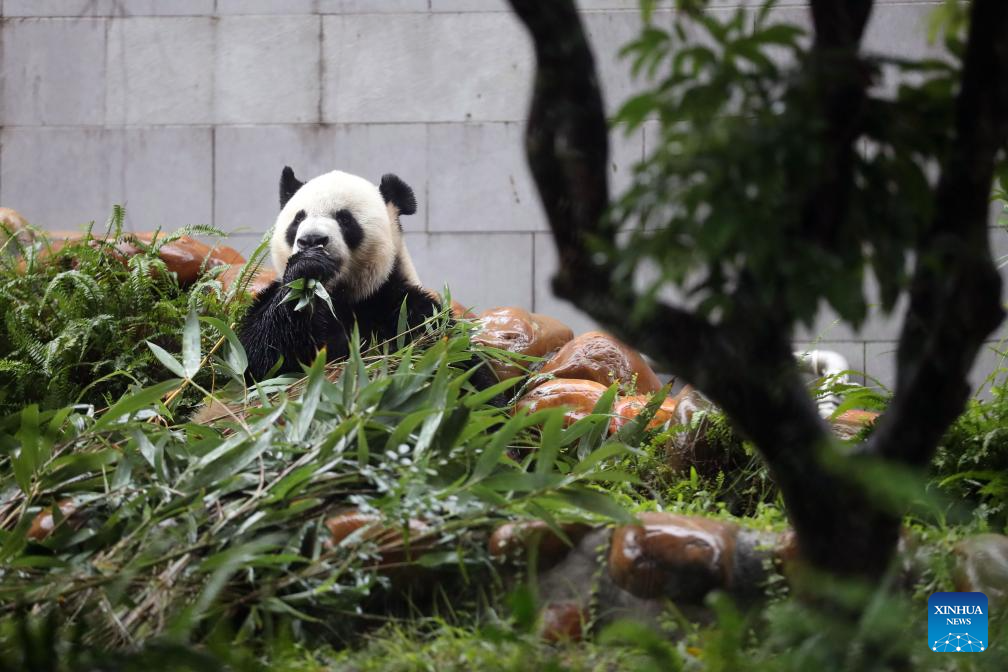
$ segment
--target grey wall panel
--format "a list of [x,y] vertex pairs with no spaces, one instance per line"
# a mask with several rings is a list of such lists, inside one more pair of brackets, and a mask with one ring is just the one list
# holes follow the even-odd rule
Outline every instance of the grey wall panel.
[[206,124],[213,122],[215,23],[213,17],[144,17],[139,18],[111,19],[108,36],[108,78],[106,96],[106,123],[113,125]]
[[0,59],[3,69],[0,79],[0,125],[97,125],[104,122],[106,21],[101,19],[5,19],[3,23],[2,53]]
[[321,91],[317,84],[322,71],[321,54],[322,20],[317,16],[232,16],[219,19],[217,29],[214,87],[215,119],[220,124],[304,123],[321,121]]
[[[592,322],[552,295],[549,282],[557,260],[523,153],[523,125],[529,102],[534,61],[526,31],[499,0],[0,0],[0,204],[20,210],[29,220],[54,229],[74,228],[90,220],[104,221],[114,202],[126,204],[129,225],[141,229],[205,222],[236,233],[230,244],[249,253],[277,215],[277,179],[282,165],[291,165],[303,179],[339,168],[377,180],[386,172],[398,173],[416,192],[420,212],[402,221],[423,281],[434,288],[449,282],[459,300],[482,309],[505,304],[520,305],[568,320],[577,332],[592,328]],[[592,41],[609,111],[644,85],[631,79],[618,51],[638,30],[637,0],[577,0]],[[860,331],[841,324],[825,308],[813,326],[797,332],[799,345],[836,348],[871,375],[891,378],[891,356],[905,304],[891,318],[874,311]],[[893,56],[937,55],[941,51],[927,40],[926,27],[937,0],[878,0],[865,42],[871,52]],[[648,122],[628,138],[613,132],[610,181],[616,194],[630,184],[633,164],[657,145],[656,122]],[[807,1],[781,0],[774,18],[810,26]],[[712,12],[756,7],[757,0],[711,0]],[[657,24],[669,25],[674,0],[658,0]],[[1008,234],[992,229],[995,254],[1008,257]],[[879,89],[891,93],[896,81],[886,79]],[[988,350],[978,367],[992,365]],[[1008,335],[1005,325],[990,340]]]

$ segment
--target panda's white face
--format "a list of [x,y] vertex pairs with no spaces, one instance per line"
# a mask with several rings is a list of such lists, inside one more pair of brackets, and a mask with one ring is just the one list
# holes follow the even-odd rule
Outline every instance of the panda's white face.
[[283,206],[274,226],[271,243],[272,260],[278,274],[282,275],[289,259],[294,254],[310,247],[321,247],[338,265],[338,273],[326,284],[346,292],[351,299],[366,299],[389,277],[395,264],[398,248],[398,224],[391,220],[389,211],[378,187],[367,180],[341,171],[334,171],[312,179],[298,188],[296,180],[290,197]]

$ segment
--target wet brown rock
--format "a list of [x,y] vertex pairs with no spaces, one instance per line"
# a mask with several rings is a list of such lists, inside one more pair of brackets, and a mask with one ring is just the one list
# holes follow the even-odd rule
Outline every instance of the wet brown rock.
[[452,298],[451,305],[451,310],[452,316],[456,319],[476,319],[476,314],[471,311],[458,301]]
[[[168,270],[177,274],[179,285],[184,287],[193,283],[197,278],[203,268],[210,268],[226,263],[212,256],[210,246],[188,236],[184,236],[179,239],[163,245],[158,249],[158,255],[165,264]],[[140,251],[139,247],[124,241],[116,246],[118,250],[126,256],[132,256]],[[139,233],[134,237],[146,244],[150,244],[154,239],[154,233]]]
[[[476,319],[477,315],[467,308],[460,302],[452,297],[450,308],[452,316],[456,319]],[[443,296],[438,292],[433,290],[424,288],[425,293],[440,304],[443,304],[444,300]]]
[[713,405],[704,395],[690,385],[685,385],[673,398],[676,403],[676,416],[678,424],[689,425],[692,421],[694,413],[709,410]]
[[695,466],[701,475],[714,475],[725,467],[730,456],[724,454],[724,446],[712,445],[707,434],[709,428],[708,424],[695,417],[698,413],[705,412],[713,408],[712,403],[698,391],[687,384],[673,399],[676,403],[675,412],[676,424],[683,425],[685,430],[673,435],[665,447],[665,461],[672,470],[683,471]]
[[639,515],[640,524],[620,527],[614,531],[609,557],[609,574],[615,584],[639,598],[652,598],[663,596],[674,599],[698,599],[714,588],[731,588],[736,541],[738,527],[733,524],[705,518],[657,512],[648,512]]
[[[51,238],[48,233],[45,237],[38,238],[34,233],[30,233],[25,236],[19,238],[23,244],[29,245],[41,239],[42,243],[34,256],[36,265],[45,264],[47,259],[57,254],[65,247],[76,239],[81,237],[81,234],[67,234],[69,237],[60,237],[61,234],[53,233]],[[17,269],[20,274],[27,270],[27,260],[23,257],[17,261]],[[70,268],[76,269],[78,265],[74,258],[69,264]],[[100,246],[96,240],[89,243],[92,248],[96,249]]]
[[[573,338],[573,332],[568,326],[553,318],[544,315],[532,313],[517,307],[504,307],[485,311],[479,318],[480,329],[473,335],[473,340],[487,346],[521,354],[542,357],[562,346]],[[496,361],[493,365],[499,379],[503,380],[509,378],[524,375],[524,371],[520,367]]]
[[531,390],[518,401],[516,408],[525,408],[531,413],[548,408],[564,406],[568,408],[564,421],[565,426],[569,426],[578,420],[590,414],[601,396],[607,390],[606,386],[596,382],[587,380],[556,379],[547,381]]
[[[639,415],[645,408],[651,399],[649,395],[633,395],[618,398],[614,404],[613,409],[614,417],[610,425],[610,432],[614,433]],[[674,398],[666,398],[661,404],[654,417],[648,424],[648,429],[652,430],[661,427],[667,423],[675,424],[676,420],[675,412],[678,401]]]
[[638,352],[609,335],[599,331],[590,331],[565,344],[541,370],[541,374],[551,374],[556,377],[591,380],[607,386],[618,380],[624,386],[636,380],[636,392],[643,394],[654,393],[662,387],[655,373]]
[[[39,512],[32,521],[31,525],[27,533],[27,538],[37,541],[41,541],[47,538],[53,531],[56,525],[51,505]],[[66,522],[79,510],[72,499],[65,499],[60,501],[56,505]]]
[[244,264],[246,260],[243,255],[233,248],[225,245],[217,244],[210,249],[208,266],[213,267],[219,265],[223,265]]
[[5,247],[9,236],[14,236],[24,244],[31,242],[32,236],[32,232],[26,219],[18,212],[10,208],[0,207],[0,250]]
[[432,531],[428,524],[411,518],[408,525],[408,539],[401,526],[388,526],[377,515],[351,510],[326,519],[325,524],[330,533],[330,538],[326,543],[327,548],[333,548],[340,545],[345,539],[358,530],[364,528],[359,541],[375,543],[379,557],[376,564],[380,566],[397,565],[413,559],[430,548],[432,543]]
[[[275,272],[267,268],[260,267],[254,273],[246,286],[247,293],[254,296],[261,292],[277,279]],[[225,292],[229,291],[234,282],[240,277],[244,263],[232,264],[232,265],[218,277]]]
[[573,642],[582,641],[584,634],[584,627],[589,617],[588,611],[575,602],[548,604],[541,612],[541,620],[540,635],[548,642]]
[[[177,274],[179,284],[184,287],[193,283],[204,268],[208,269],[225,264],[244,263],[242,256],[234,249],[226,246],[211,247],[191,237],[184,236],[178,239],[163,245],[158,250],[159,257],[165,264],[168,270]],[[155,234],[151,232],[141,232],[121,239],[109,250],[112,255],[125,263],[132,257],[142,252],[142,245],[150,245],[155,239]],[[84,234],[80,232],[55,231],[44,234],[46,243],[36,259],[44,259],[62,250],[65,246],[83,238]],[[89,242],[92,247],[97,247],[100,243],[96,239]],[[163,238],[163,234],[158,234],[158,239]]]
[[[489,553],[499,559],[524,555],[529,547],[537,547],[539,567],[552,566],[570,552],[571,547],[542,521],[536,520],[503,524],[494,530],[488,542]],[[590,526],[580,523],[564,523],[559,526],[575,546],[591,530]]]
[[831,421],[833,433],[838,437],[845,440],[852,438],[862,431],[865,427],[874,423],[880,415],[878,412],[858,409],[851,409],[842,413]]
[[956,544],[953,550],[956,557],[956,564],[953,578],[956,590],[963,592],[983,592],[989,598],[992,608],[1004,609],[1008,602],[1008,536],[997,534],[981,534],[964,539]]

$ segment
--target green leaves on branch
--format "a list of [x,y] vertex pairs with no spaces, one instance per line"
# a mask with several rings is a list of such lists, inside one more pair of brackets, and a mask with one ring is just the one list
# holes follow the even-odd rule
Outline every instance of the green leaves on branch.
[[[950,52],[927,59],[876,59],[867,55],[851,65],[811,50],[812,40],[799,27],[780,22],[771,2],[727,12],[706,11],[706,2],[684,3],[669,21],[655,19],[651,2],[644,6],[645,27],[622,51],[632,75],[647,80],[646,88],[623,104],[613,121],[628,133],[653,119],[648,156],[635,169],[634,181],[614,207],[610,216],[630,230],[615,249],[599,250],[611,258],[617,282],[631,283],[640,267],[648,267],[650,280],[630,319],[646,314],[669,284],[681,288],[685,304],[714,321],[725,319],[738,307],[781,315],[785,321],[811,323],[824,302],[855,327],[866,318],[869,301],[878,301],[884,311],[892,310],[908,279],[909,253],[932,214],[934,198],[928,174],[949,149],[953,104],[959,73],[957,39],[946,41]],[[962,35],[962,4],[949,1],[938,9],[935,31]],[[839,119],[824,100],[831,85],[846,93],[828,99],[854,101],[864,83],[867,98]],[[865,296],[866,276],[870,271],[877,281],[878,296]],[[850,179],[840,169],[850,165]]]

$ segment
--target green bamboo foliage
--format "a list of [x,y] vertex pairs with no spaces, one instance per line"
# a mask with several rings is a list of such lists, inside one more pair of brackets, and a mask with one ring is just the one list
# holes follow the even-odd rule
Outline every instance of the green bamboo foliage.
[[[346,363],[327,367],[322,353],[290,393],[283,378],[243,392],[248,409],[211,427],[186,422],[174,392],[187,386],[217,396],[200,381],[204,366],[237,381],[243,372],[241,346],[224,321],[208,317],[205,339],[195,312],[186,319],[178,356],[151,342],[149,351],[174,377],[130,391],[102,413],[76,405],[48,411],[32,404],[0,422],[0,622],[26,605],[38,613],[58,612],[60,622],[86,622],[89,640],[103,646],[134,645],[163,635],[198,641],[219,627],[235,627],[241,640],[288,623],[299,632],[319,630],[334,636],[359,623],[353,618],[391,584],[386,571],[404,567],[443,575],[464,594],[477,595],[493,574],[485,549],[486,533],[495,523],[511,517],[540,517],[556,527],[558,520],[632,521],[619,499],[603,491],[607,482],[626,478],[611,467],[641,441],[650,411],[613,438],[606,437],[615,386],[591,415],[563,430],[559,410],[515,415],[486,404],[494,395],[514,387],[514,380],[477,393],[467,382],[473,371],[460,368],[472,355],[466,325],[450,325],[446,312],[431,318],[421,339],[395,352],[354,350]],[[375,515],[394,531],[396,555],[357,534],[332,547],[324,518],[347,508]],[[57,529],[45,539],[28,538],[32,518],[50,509]],[[211,358],[200,343],[224,343]],[[424,521],[424,532],[410,532],[409,520]]]

